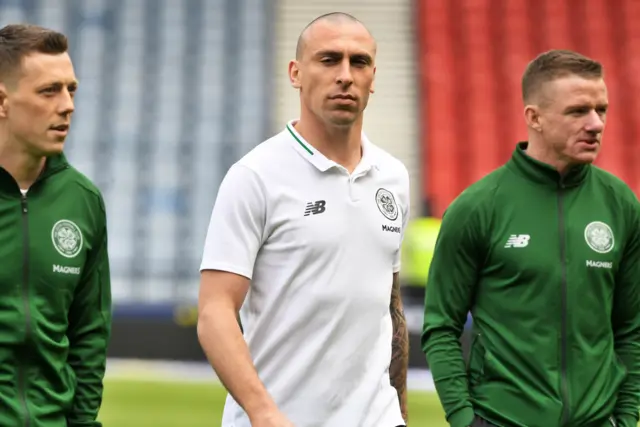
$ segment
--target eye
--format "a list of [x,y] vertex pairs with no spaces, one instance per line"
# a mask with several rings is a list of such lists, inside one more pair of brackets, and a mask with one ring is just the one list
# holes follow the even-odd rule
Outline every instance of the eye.
[[321,59],[321,62],[324,64],[331,64],[336,62],[336,58],[330,57],[325,57]]
[[584,107],[578,107],[571,109],[568,113],[574,116],[582,116],[588,113],[589,109]]

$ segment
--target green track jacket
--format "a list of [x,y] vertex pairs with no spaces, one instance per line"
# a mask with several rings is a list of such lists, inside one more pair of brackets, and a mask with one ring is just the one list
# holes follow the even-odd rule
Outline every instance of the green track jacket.
[[[640,206],[636,197],[622,181],[593,165],[580,166],[561,179],[556,170],[525,155],[526,143],[520,143],[508,163],[469,187],[447,208],[436,245],[426,291],[422,345],[449,423],[453,427],[465,427],[471,424],[474,412],[494,424],[504,427],[606,427],[636,427],[640,402]],[[459,341],[469,310],[474,318],[469,362],[464,364]]]
[[105,207],[100,193],[90,181],[67,163],[63,154],[48,159],[45,169],[26,195],[22,195],[16,182],[4,169],[0,169],[0,427],[97,427],[96,417],[101,404],[107,345],[110,333],[111,302]]

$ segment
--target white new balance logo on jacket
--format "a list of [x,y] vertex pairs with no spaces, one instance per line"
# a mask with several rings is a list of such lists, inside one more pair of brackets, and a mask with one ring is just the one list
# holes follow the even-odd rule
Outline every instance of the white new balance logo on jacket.
[[511,235],[508,239],[505,245],[505,248],[522,248],[527,246],[529,242],[530,238],[530,235],[522,234],[520,235]]

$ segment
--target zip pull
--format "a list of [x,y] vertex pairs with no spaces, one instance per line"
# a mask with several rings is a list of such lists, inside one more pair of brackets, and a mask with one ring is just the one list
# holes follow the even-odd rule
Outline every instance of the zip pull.
[[565,187],[565,181],[566,175],[564,174],[560,174],[559,176],[559,180],[558,185],[560,189],[564,189]]
[[26,214],[28,211],[27,202],[27,198],[26,194],[22,193],[21,196],[22,212]]

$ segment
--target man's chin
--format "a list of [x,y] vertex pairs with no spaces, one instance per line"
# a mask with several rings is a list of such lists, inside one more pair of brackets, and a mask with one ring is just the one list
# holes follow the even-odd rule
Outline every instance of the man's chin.
[[592,151],[588,151],[582,152],[572,158],[576,164],[590,164],[595,162],[598,156],[598,151],[600,150],[596,150]]
[[40,147],[39,154],[44,157],[56,156],[62,153],[64,149],[64,140],[58,141],[51,142],[42,147]]
[[353,125],[358,119],[358,114],[354,112],[348,111],[342,110],[344,111],[335,111],[327,117],[329,123],[335,126],[345,126],[345,127]]

